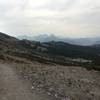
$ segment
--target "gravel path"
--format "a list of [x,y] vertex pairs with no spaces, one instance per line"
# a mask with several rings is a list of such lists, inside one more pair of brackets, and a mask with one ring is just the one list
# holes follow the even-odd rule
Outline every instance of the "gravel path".
[[47,100],[49,99],[45,96],[38,94],[34,93],[34,92],[32,93],[29,88],[31,88],[31,85],[30,85],[26,82],[23,80],[19,79],[19,78],[12,68],[8,65],[0,64],[0,100]]

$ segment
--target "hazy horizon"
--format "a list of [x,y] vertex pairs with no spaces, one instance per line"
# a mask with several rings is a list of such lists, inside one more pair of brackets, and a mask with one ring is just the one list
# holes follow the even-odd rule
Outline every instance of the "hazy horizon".
[[100,19],[100,1],[88,0],[21,0],[1,0],[0,3],[0,31],[8,34],[14,36],[25,35],[34,36],[44,34],[53,34],[57,36],[73,38],[77,38],[96,37],[100,37],[100,25],[99,27]]
[[[15,34],[15,37],[19,38],[17,37],[26,37],[27,40],[28,36],[30,38],[39,37],[43,38],[41,37],[52,37],[64,39],[64,38],[67,39],[67,38],[70,39],[82,39],[80,38],[86,39],[87,37],[87,39],[100,38],[100,36],[96,36],[84,37],[86,36],[81,37],[77,37],[65,36],[61,36],[54,34],[50,33],[52,34],[48,33],[50,34],[45,33],[41,33],[39,34],[32,34],[34,35],[30,34],[28,35],[29,34],[24,34],[16,35]],[[10,35],[9,33],[8,35]],[[11,35],[13,36],[14,36],[14,35]]]

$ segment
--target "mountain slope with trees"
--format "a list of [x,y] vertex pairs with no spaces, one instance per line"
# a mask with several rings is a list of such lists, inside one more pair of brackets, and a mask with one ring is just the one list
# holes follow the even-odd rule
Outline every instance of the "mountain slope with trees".
[[26,39],[20,40],[18,39],[10,36],[3,33],[0,33],[0,50],[1,58],[3,58],[4,59],[8,57],[9,59],[9,55],[12,56],[23,58],[25,58],[32,61],[38,61],[44,63],[56,63],[66,65],[89,65],[87,64],[91,65],[91,64],[95,65],[99,65],[100,63],[99,61],[100,57],[100,47],[96,46],[83,46],[75,45],[59,41],[59,42],[52,41],[48,42],[40,42],[25,40]]

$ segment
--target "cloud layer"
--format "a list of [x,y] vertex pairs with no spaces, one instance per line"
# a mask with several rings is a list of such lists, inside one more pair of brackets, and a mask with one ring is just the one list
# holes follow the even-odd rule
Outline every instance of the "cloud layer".
[[2,31],[10,34],[11,35],[23,35],[21,34],[28,35],[34,35],[43,33],[47,33],[50,34],[50,33],[62,36],[76,37],[99,36],[100,28],[100,5],[100,1],[98,0],[1,0],[0,3],[0,31]]

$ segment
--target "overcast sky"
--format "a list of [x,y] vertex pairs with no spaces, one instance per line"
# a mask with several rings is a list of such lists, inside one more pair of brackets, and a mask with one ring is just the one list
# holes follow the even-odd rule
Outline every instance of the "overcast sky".
[[0,31],[3,32],[7,33],[14,36],[19,35],[37,35],[46,33],[49,34],[54,34],[58,36],[75,37],[87,37],[100,36],[100,0],[0,0]]

